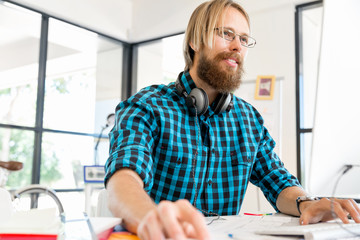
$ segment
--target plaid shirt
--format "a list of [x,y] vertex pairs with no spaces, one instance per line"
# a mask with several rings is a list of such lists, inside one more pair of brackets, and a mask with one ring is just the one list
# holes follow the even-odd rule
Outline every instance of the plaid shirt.
[[[193,204],[195,196],[195,184],[197,186],[197,194],[196,208],[222,215],[233,215],[239,213],[249,181],[261,189],[268,200],[277,211],[276,200],[280,192],[285,188],[291,186],[300,186],[298,180],[287,171],[278,157],[273,151],[275,143],[264,126],[263,119],[255,108],[240,98],[233,97],[234,107],[228,112],[216,115],[213,111],[214,105],[210,106],[205,114],[198,116],[198,125],[196,121],[196,117],[191,114],[183,96],[178,93],[175,87],[175,82],[168,85],[156,85],[145,88],[127,100],[120,103],[116,109],[116,123],[110,134],[110,155],[105,166],[106,170],[105,184],[115,171],[122,168],[129,168],[137,172],[144,183],[144,188],[156,203],[165,200],[187,199]],[[187,92],[196,87],[188,72],[182,75],[181,81]],[[192,175],[194,161],[195,183]]]

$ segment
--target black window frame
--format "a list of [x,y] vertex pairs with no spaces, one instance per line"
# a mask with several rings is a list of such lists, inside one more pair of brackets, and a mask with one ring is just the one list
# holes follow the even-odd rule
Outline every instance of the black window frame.
[[302,16],[303,11],[324,6],[322,0],[299,5],[296,6],[295,17],[295,41],[296,73],[296,132],[297,154],[297,177],[302,185],[304,183],[305,165],[303,157],[304,155],[303,151],[303,147],[302,136],[307,133],[312,133],[314,128],[303,128],[303,118],[304,114],[303,104],[304,100],[303,91],[303,72],[302,65],[303,67],[302,44],[302,38],[303,34],[302,29]]

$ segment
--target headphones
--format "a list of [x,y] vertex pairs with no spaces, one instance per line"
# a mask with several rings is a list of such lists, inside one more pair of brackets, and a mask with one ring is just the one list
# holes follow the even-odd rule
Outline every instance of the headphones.
[[[193,114],[202,115],[207,111],[209,104],[208,96],[204,90],[200,88],[196,88],[192,89],[188,95],[185,89],[182,85],[180,81],[181,75],[182,77],[183,72],[181,72],[178,77],[175,83],[175,86],[179,94],[185,97],[186,104],[190,109]],[[232,98],[232,94],[228,93],[220,93],[215,100],[216,104],[214,110],[215,114],[220,114],[226,111],[229,112],[233,106]]]

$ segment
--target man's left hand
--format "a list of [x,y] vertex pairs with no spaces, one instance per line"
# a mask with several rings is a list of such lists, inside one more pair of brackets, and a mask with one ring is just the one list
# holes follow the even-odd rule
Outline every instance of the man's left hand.
[[350,199],[338,199],[334,198],[334,199],[323,198],[318,201],[311,201],[303,202],[301,208],[300,224],[304,225],[324,221],[328,221],[334,219],[334,215],[340,218],[343,223],[349,223],[348,215],[352,217],[356,223],[360,223],[360,209],[358,205],[354,200]]

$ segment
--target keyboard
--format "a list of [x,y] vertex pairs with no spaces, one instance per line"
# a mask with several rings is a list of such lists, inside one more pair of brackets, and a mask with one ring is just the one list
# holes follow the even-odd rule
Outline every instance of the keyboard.
[[289,226],[285,225],[267,229],[265,230],[260,230],[256,231],[257,234],[279,236],[294,236],[302,237],[306,240],[338,239],[345,238],[360,239],[360,224],[353,223],[345,224],[332,221],[334,222],[328,222],[313,224],[305,225]]

